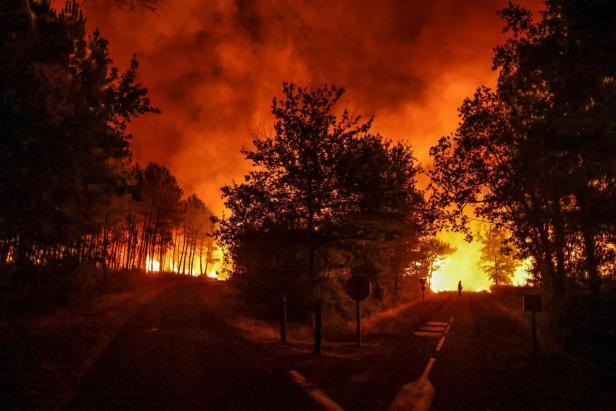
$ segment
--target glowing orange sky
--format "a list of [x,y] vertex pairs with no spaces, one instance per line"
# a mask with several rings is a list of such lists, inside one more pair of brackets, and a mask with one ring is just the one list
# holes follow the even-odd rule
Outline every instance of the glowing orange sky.
[[[335,83],[348,89],[345,103],[359,114],[376,115],[374,130],[394,139],[407,139],[415,148],[417,157],[425,164],[429,162],[428,149],[441,136],[454,130],[457,124],[457,106],[481,84],[492,85],[496,76],[491,70],[492,48],[503,41],[502,22],[495,12],[507,5],[507,0],[382,0],[376,1],[286,0],[167,0],[163,8],[154,13],[146,10],[128,12],[119,10],[112,0],[87,0],[85,7],[90,29],[98,26],[110,43],[110,51],[116,65],[124,68],[134,51],[140,62],[140,81],[150,89],[151,100],[163,111],[161,116],[147,116],[130,127],[135,136],[132,145],[135,160],[142,163],[153,160],[170,167],[187,193],[196,192],[216,214],[223,211],[219,188],[234,179],[239,180],[249,166],[240,154],[241,146],[250,144],[252,129],[270,130],[271,125],[270,106],[273,96],[279,95],[283,80],[308,85]],[[460,278],[466,290],[485,289],[490,284],[477,267],[479,244],[466,244],[458,234],[440,233],[441,237],[458,248],[438,275],[439,289],[453,289]],[[521,4],[536,9],[541,5],[540,0],[523,0]]]
[[168,165],[188,193],[196,191],[216,213],[222,210],[219,187],[240,177],[248,167],[239,152],[242,145],[250,144],[250,131],[258,127],[268,130],[272,122],[269,111],[272,97],[278,95],[283,81],[310,84],[335,83],[347,89],[346,103],[359,113],[376,116],[374,129],[393,139],[406,139],[412,143],[421,161],[428,161],[427,151],[437,138],[453,130],[457,123],[457,108],[464,97],[471,94],[478,85],[494,83],[494,74],[490,71],[492,47],[502,41],[502,23],[495,12],[506,5],[506,0],[432,0],[342,1],[320,0],[310,2],[286,0],[167,0],[163,8],[154,13],[146,10],[128,12],[117,9],[112,0],[88,0],[84,5],[90,28],[99,27],[110,43],[111,58],[122,68],[135,51],[140,62],[140,80],[150,89],[152,101],[164,112],[159,116],[148,116],[132,125],[134,159],[141,163],[153,160]]

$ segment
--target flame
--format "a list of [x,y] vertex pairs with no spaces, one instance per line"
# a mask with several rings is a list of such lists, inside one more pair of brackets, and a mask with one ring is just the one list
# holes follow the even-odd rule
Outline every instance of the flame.
[[[212,257],[207,266],[207,270],[205,274],[207,277],[223,281],[229,279],[224,266],[224,251],[219,248],[215,248],[212,252],[211,257]],[[168,271],[176,273],[180,273],[182,269],[177,262],[173,263],[171,257],[167,257],[162,263],[158,259],[148,256],[146,259],[146,272],[155,272]],[[193,276],[199,276],[202,268],[199,264],[199,257],[197,256],[193,265],[192,270]],[[185,273],[189,273],[190,271],[188,267],[183,267]],[[207,256],[203,256],[204,261]]]
[[457,249],[455,252],[439,262],[440,268],[433,272],[430,287],[433,291],[439,291],[456,290],[458,281],[461,281],[465,291],[479,291],[488,290],[491,284],[487,276],[477,266],[480,254],[481,244],[476,241],[469,243],[464,240],[464,236],[459,233],[444,232],[439,234],[439,239],[447,242]]
[[[490,290],[491,282],[485,273],[478,267],[478,263],[481,253],[481,244],[478,240],[470,243],[466,242],[463,235],[458,233],[445,232],[438,235],[441,240],[446,241],[457,249],[453,254],[438,262],[439,268],[433,272],[430,287],[434,291],[444,291],[457,290],[458,281],[462,281],[462,284],[465,291],[481,291]],[[526,260],[517,267],[512,281],[514,285],[519,286],[527,284],[527,280],[531,262],[530,260]]]
[[161,271],[161,268],[160,263],[158,260],[150,258],[151,257],[146,257],[146,272],[157,272]]
[[514,274],[512,281],[513,285],[518,286],[523,286],[528,284],[528,280],[532,262],[530,258],[521,263],[517,268]]

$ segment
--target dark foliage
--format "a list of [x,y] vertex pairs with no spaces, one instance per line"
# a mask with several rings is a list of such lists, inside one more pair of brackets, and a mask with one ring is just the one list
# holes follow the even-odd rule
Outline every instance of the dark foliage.
[[19,264],[28,265],[36,262],[38,245],[48,249],[72,244],[84,235],[97,233],[102,225],[103,217],[100,206],[110,201],[111,196],[125,191],[127,183],[126,163],[130,156],[126,126],[133,117],[157,110],[150,105],[146,89],[136,82],[137,61],[133,59],[129,68],[123,75],[111,66],[106,41],[97,30],[87,38],[85,34],[85,19],[75,2],[68,2],[63,10],[58,12],[51,8],[49,1],[9,0],[0,6],[0,120],[1,127],[0,166],[0,237],[3,243],[4,261],[10,248],[14,254],[13,259]]
[[342,298],[342,283],[351,273],[367,275],[374,284],[373,298],[380,300],[394,296],[409,256],[403,248],[417,246],[416,241],[428,232],[429,223],[421,191],[416,188],[416,176],[420,171],[410,147],[400,143],[394,143],[370,132],[371,120],[365,121],[344,110],[337,116],[336,105],[345,90],[332,86],[314,89],[299,88],[292,84],[284,84],[282,100],[275,99],[272,108],[275,119],[274,134],[269,137],[256,138],[253,142],[255,149],[242,150],[254,166],[243,183],[222,187],[225,204],[230,213],[220,224],[219,238],[231,258],[236,281],[252,294],[253,299],[276,301],[280,293],[292,294],[303,308],[311,301],[322,301],[333,306]]
[[536,273],[547,295],[557,300],[581,285],[587,285],[593,294],[597,313],[601,275],[607,275],[613,263],[613,238],[616,222],[613,208],[615,181],[616,127],[616,42],[616,13],[614,2],[550,0],[539,20],[523,8],[511,5],[501,12],[510,38],[495,50],[494,67],[499,73],[497,90],[481,88],[460,107],[461,125],[455,134],[442,138],[432,151],[436,169],[431,173],[435,200],[439,207],[449,212],[449,221],[456,229],[466,229],[469,217],[466,208],[473,207],[476,215],[508,230],[522,255],[533,259]]

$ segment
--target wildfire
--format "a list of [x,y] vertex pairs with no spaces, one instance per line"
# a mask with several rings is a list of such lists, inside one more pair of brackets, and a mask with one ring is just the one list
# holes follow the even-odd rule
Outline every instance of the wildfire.
[[146,259],[146,272],[157,272],[161,271],[160,263],[158,260],[148,257]]
[[[490,289],[491,283],[489,279],[483,271],[477,266],[480,256],[481,243],[474,241],[470,243],[465,241],[463,235],[456,233],[442,233],[439,237],[443,240],[448,242],[456,248],[456,252],[439,262],[440,268],[433,272],[430,287],[434,291],[443,291],[456,290],[458,281],[461,281],[465,291],[481,291]],[[530,261],[524,261],[517,269],[514,274],[513,285],[526,285]]]
[[531,262],[529,258],[523,262],[519,265],[514,274],[513,281],[513,285],[520,286],[526,285],[528,283],[528,279],[531,266]]
[[[206,266],[200,265],[198,257],[196,258],[192,268],[192,275],[196,276],[200,275],[201,271],[205,268],[204,273],[207,277],[223,281],[228,279],[223,266],[223,261],[224,253],[221,249],[217,248],[212,251],[211,257]],[[165,260],[162,265],[158,259],[150,257],[146,257],[146,272],[160,272],[162,271],[178,273],[183,271],[188,274],[191,270],[184,267],[180,268],[177,264],[173,264],[173,261],[169,260]],[[203,260],[205,260],[206,256],[203,256]]]

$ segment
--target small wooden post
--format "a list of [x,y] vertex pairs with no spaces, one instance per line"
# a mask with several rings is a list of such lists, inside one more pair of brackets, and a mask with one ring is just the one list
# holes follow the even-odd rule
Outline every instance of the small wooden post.
[[314,336],[314,353],[320,355],[321,353],[321,345],[322,333],[321,335],[322,327],[322,304],[319,302],[316,307],[315,312]]
[[361,346],[361,318],[360,305],[360,301],[356,299],[356,340],[357,346]]
[[286,296],[283,294],[281,298],[281,304],[280,331],[281,344],[286,344],[287,340],[287,317],[286,300]]
[[536,311],[532,311],[531,313],[531,317],[532,339],[532,356],[534,360],[537,356],[537,340],[536,319]]
[[537,312],[542,311],[542,301],[541,296],[537,295],[527,294],[523,296],[523,312],[531,312],[531,325],[532,347],[532,357],[534,360],[537,356],[537,322],[536,318]]

